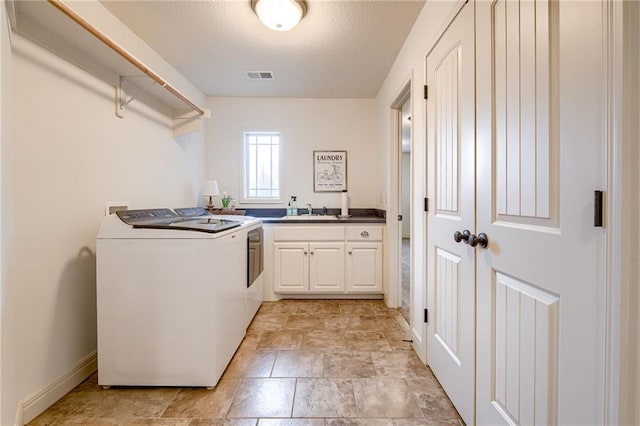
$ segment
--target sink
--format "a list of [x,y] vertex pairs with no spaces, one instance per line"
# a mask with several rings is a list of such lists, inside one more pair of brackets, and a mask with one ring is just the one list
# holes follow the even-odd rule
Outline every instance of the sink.
[[320,221],[333,220],[337,220],[337,217],[334,215],[299,215],[297,216],[285,216],[281,217],[281,220],[285,220],[306,221]]

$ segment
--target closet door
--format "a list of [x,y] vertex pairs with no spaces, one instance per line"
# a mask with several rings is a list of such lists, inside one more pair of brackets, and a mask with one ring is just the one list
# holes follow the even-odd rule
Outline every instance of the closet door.
[[599,2],[498,0],[477,3],[477,193],[477,232],[487,233],[488,248],[477,247],[477,424],[511,424],[603,424],[603,352],[604,300],[603,229],[594,227],[594,190],[603,189],[603,153],[605,76],[603,72],[603,4]]
[[475,221],[475,174],[474,25],[474,2],[469,2],[463,7],[426,58],[428,94],[427,105],[427,133],[429,180],[428,191],[432,206],[428,214],[428,242],[427,253],[428,275],[428,302],[429,318],[427,330],[427,361],[466,424],[474,424],[475,368],[475,251],[463,242],[456,243],[452,237],[457,231],[463,239],[465,230],[473,233]]

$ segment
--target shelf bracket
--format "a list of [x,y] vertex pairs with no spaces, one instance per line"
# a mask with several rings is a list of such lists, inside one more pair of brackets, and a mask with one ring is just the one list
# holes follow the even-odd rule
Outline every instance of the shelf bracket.
[[116,86],[116,116],[120,118],[124,118],[124,111],[127,106],[133,101],[151,89],[156,83],[156,81],[152,81],[150,85],[140,88],[133,94],[127,98],[127,92],[124,87],[124,83],[125,83],[127,79],[140,78],[146,79],[146,76],[122,76],[122,74],[119,78],[119,83],[117,88]]

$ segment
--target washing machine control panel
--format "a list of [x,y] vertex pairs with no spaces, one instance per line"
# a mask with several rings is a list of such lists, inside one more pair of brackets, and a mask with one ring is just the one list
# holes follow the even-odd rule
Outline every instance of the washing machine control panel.
[[166,208],[159,209],[131,210],[117,211],[116,213],[121,220],[129,225],[133,225],[145,223],[151,223],[160,222],[178,217],[178,215],[171,210]]
[[202,207],[193,207],[189,208],[175,208],[174,210],[179,216],[188,217],[204,216],[209,214],[209,213],[206,208]]

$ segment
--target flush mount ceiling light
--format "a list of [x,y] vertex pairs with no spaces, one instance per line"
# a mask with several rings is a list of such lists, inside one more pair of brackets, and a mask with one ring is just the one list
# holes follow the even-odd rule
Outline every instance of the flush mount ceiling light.
[[305,0],[251,0],[251,6],[253,10],[265,26],[276,31],[288,31],[296,26],[306,13],[307,8]]

